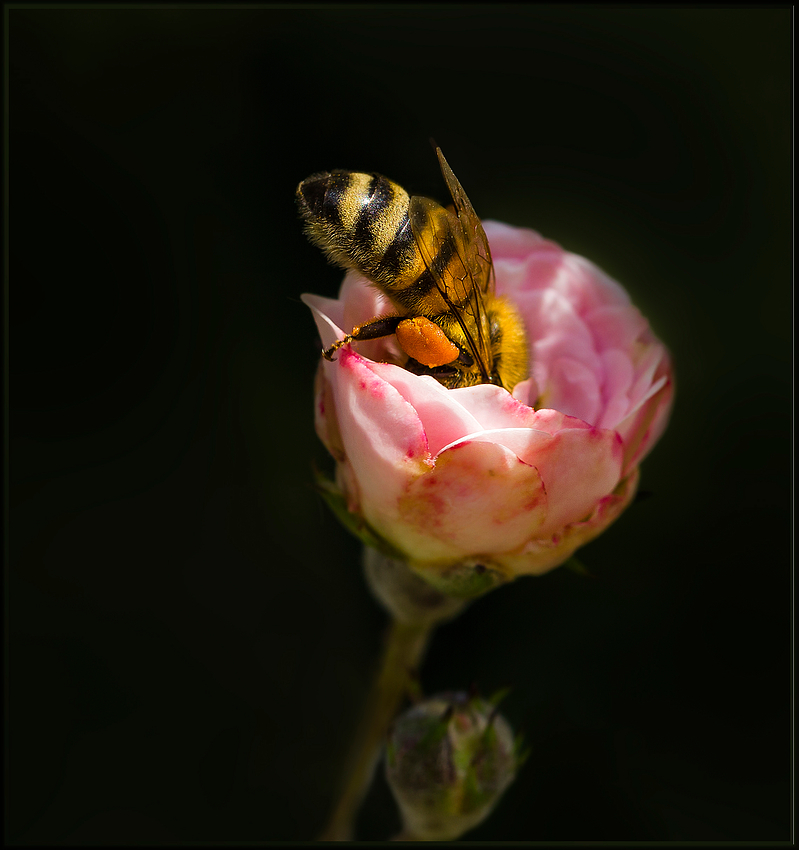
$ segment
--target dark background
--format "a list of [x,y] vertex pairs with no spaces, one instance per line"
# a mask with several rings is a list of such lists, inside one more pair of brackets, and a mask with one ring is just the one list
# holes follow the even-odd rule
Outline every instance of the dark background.
[[[6,840],[16,844],[311,840],[323,824],[387,621],[363,585],[357,543],[340,528],[312,489],[311,463],[328,464],[312,425],[312,384],[319,346],[301,291],[335,294],[341,276],[305,241],[292,203],[296,182],[316,171],[337,167],[381,171],[414,192],[442,197],[443,185],[428,138],[439,142],[481,216],[530,227],[597,262],[626,286],[675,357],[678,391],[671,426],[642,469],[643,498],[580,555],[595,579],[560,570],[496,590],[437,633],[421,676],[426,692],[478,684],[484,694],[511,683],[503,712],[533,747],[531,758],[493,815],[468,838],[506,840],[788,840],[790,836],[791,32],[790,8],[718,9],[474,6],[323,9],[127,8],[44,9],[28,4],[7,9],[9,57],[9,440]],[[399,827],[390,793],[379,779],[362,812],[359,837],[382,840]]]

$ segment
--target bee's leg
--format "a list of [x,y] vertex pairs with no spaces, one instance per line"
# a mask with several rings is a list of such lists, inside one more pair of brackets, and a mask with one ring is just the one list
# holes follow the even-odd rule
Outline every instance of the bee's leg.
[[373,319],[369,322],[356,327],[342,339],[338,340],[331,346],[323,351],[322,355],[326,360],[331,361],[335,359],[332,355],[341,347],[355,341],[363,341],[377,339],[394,334],[399,324],[406,318],[402,316],[387,316]]
[[448,388],[455,388],[462,385],[459,379],[460,373],[458,369],[448,366],[429,367],[422,364],[410,357],[404,367],[408,371],[418,376],[427,375],[432,376],[444,386]]

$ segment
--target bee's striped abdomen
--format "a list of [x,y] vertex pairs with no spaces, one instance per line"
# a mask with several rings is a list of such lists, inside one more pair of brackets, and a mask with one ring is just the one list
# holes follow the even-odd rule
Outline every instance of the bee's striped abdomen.
[[298,203],[310,238],[323,249],[334,262],[345,267],[356,269],[380,286],[393,291],[398,280],[415,279],[424,267],[416,249],[408,218],[409,196],[399,185],[380,175],[345,171],[334,171],[313,176],[299,185],[297,193]]
[[[346,268],[354,268],[380,287],[396,305],[410,315],[418,315],[436,319],[467,306],[475,283],[467,275],[453,228],[458,228],[457,216],[423,197],[412,200],[401,186],[378,174],[335,170],[310,177],[299,185],[297,192],[298,203],[310,239],[324,250],[332,261]],[[420,232],[431,262],[429,270],[417,243]],[[447,298],[442,297],[438,285],[445,280]],[[414,219],[415,237],[410,219],[412,202]]]

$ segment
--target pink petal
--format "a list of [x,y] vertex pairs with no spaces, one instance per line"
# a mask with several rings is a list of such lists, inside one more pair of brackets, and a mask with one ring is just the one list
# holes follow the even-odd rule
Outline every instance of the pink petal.
[[579,548],[603,532],[626,508],[634,496],[637,489],[639,474],[636,468],[619,486],[614,492],[600,500],[591,516],[585,521],[571,524],[563,529],[559,534],[547,539],[529,541],[518,551],[500,555],[494,562],[497,567],[511,576],[527,575],[540,575],[562,564]]
[[512,395],[516,400],[525,405],[534,408],[540,395],[538,385],[534,377],[531,377],[519,383],[514,387]]
[[343,323],[343,317],[344,313],[343,304],[335,299],[330,299],[306,293],[301,295],[301,300],[311,309],[324,349],[330,346],[345,335],[341,328],[339,322]]
[[411,542],[415,560],[458,559],[509,550],[521,545],[544,521],[547,511],[547,497],[537,470],[520,460],[515,453],[494,442],[466,440],[447,449],[438,456],[434,470],[412,481],[400,502],[399,509],[404,526],[402,539]]
[[636,374],[633,385],[630,390],[631,412],[639,406],[659,388],[653,389],[656,380],[655,376],[659,369],[661,376],[665,374],[665,370],[660,367],[668,360],[665,348],[660,343],[654,343],[645,349],[643,355],[634,366]]
[[320,362],[315,378],[314,388],[315,402],[314,407],[316,432],[332,456],[339,462],[343,462],[345,458],[345,452],[340,433],[336,411],[335,400],[330,382],[325,378],[325,371]]
[[566,355],[590,365],[596,362],[596,349],[591,332],[572,304],[558,292],[549,290],[545,292],[527,296],[521,303],[528,332],[532,341],[534,358],[553,359],[558,356]]
[[605,304],[590,310],[585,316],[585,321],[594,337],[597,350],[613,348],[627,351],[631,349],[635,341],[648,327],[648,323],[638,310],[629,304]]
[[337,361],[323,364],[332,388],[339,422],[344,423],[341,428],[341,438],[348,461],[359,484],[363,510],[367,521],[378,531],[390,530],[396,518],[396,502],[409,481],[429,470],[430,456],[423,426],[416,412],[394,387],[373,371],[374,364],[345,347],[341,350]]
[[514,295],[520,297],[525,294],[540,293],[551,291],[561,295],[569,295],[568,269],[566,265],[567,256],[563,250],[554,245],[529,254],[524,258],[524,277],[523,282]]
[[592,430],[593,426],[586,422],[577,418],[569,416],[558,410],[546,408],[543,408],[536,411],[532,426],[535,430],[542,431],[553,436],[565,429]]
[[386,364],[373,364],[372,371],[399,392],[402,398],[412,406],[420,419],[426,435],[429,452],[434,456],[446,445],[466,435],[482,430],[480,423],[459,403],[456,395],[430,376],[417,376],[399,367]]
[[[300,298],[312,310],[322,342],[322,347],[327,348],[350,332],[357,326],[379,316],[395,314],[396,310],[386,296],[355,272],[349,272],[345,277],[341,287],[339,300],[304,293]],[[354,343],[352,348],[363,356],[376,361],[399,362],[401,355],[393,335],[386,338]]]
[[[578,427],[559,430],[552,434],[528,428],[504,429],[484,432],[470,438],[471,442],[483,441],[499,444],[510,450],[523,462],[537,469],[547,494],[548,506],[546,518],[538,529],[531,529],[531,535],[542,538],[555,533],[566,524],[582,520],[594,510],[598,501],[614,489],[620,478],[623,448],[621,439],[614,431],[583,427],[583,422]],[[561,422],[568,425],[574,421],[565,416]]]
[[603,385],[602,389],[603,405],[603,411],[597,422],[599,427],[608,428],[615,428],[622,419],[629,414],[630,406],[629,393],[633,379],[633,366],[628,352],[617,349],[610,349],[602,352],[601,359],[603,370]]
[[[345,276],[340,293],[340,299],[344,306],[343,328],[348,334],[356,327],[379,317],[397,314],[397,309],[385,294],[358,273],[351,271]],[[394,335],[378,339],[354,343],[353,348],[361,355],[377,362],[384,361],[395,363],[402,362],[402,356]]]
[[674,393],[674,385],[670,376],[664,376],[665,382],[658,391],[616,427],[625,445],[624,453],[623,476],[640,463],[662,434],[668,422]]
[[630,305],[629,295],[619,283],[610,277],[592,262],[578,255],[566,254],[564,258],[564,269],[555,285],[560,292],[571,301],[580,315],[585,316],[598,307],[615,305],[624,306]]
[[480,425],[472,431],[502,428],[530,427],[535,420],[534,411],[527,405],[518,401],[505,390],[496,386],[484,384],[475,386],[447,391]]
[[596,370],[592,369],[580,361],[563,356],[550,363],[546,383],[540,383],[543,387],[540,403],[551,408],[593,424],[597,423],[601,410],[601,393]]

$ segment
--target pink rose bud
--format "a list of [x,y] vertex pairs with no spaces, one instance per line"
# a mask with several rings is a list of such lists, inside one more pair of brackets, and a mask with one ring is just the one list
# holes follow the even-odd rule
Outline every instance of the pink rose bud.
[[[370,539],[385,542],[390,553],[405,558],[416,572],[444,591],[472,595],[478,590],[462,579],[466,573],[493,577],[493,583],[554,569],[616,519],[635,495],[639,464],[665,430],[672,402],[674,385],[669,355],[621,286],[586,259],[567,252],[533,231],[484,221],[494,262],[497,295],[505,296],[521,314],[528,335],[530,374],[510,391],[489,383],[449,390],[432,377],[413,374],[401,367],[403,355],[394,336],[342,346],[333,362],[321,360],[317,380],[316,431],[337,462],[336,481],[353,523]],[[325,349],[362,323],[397,312],[383,293],[356,272],[347,273],[337,299],[303,295],[313,312]]]

